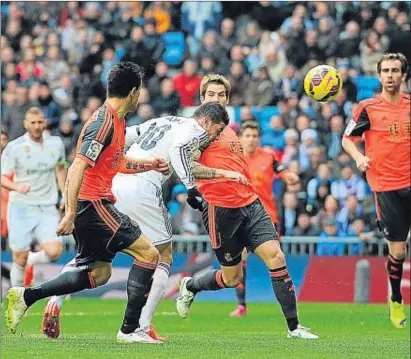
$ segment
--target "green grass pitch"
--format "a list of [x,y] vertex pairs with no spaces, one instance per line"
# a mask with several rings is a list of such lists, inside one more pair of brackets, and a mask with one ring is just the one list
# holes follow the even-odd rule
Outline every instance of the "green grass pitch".
[[[388,319],[386,305],[323,304],[300,303],[299,310],[302,324],[311,327],[314,333],[320,335],[321,339],[316,341],[286,339],[286,328],[278,304],[249,304],[249,314],[243,318],[231,318],[227,315],[234,307],[234,303],[224,303],[198,302],[194,303],[189,318],[183,320],[176,315],[174,301],[165,301],[161,303],[154,318],[159,333],[169,339],[167,343],[162,345],[117,345],[115,341],[125,307],[125,302],[118,300],[84,299],[73,299],[65,303],[62,319],[62,333],[59,339],[55,340],[44,338],[40,329],[42,312],[45,302],[38,303],[30,309],[29,317],[24,318],[16,334],[12,335],[5,331],[5,320],[2,321],[2,330],[1,357],[8,359],[130,359],[138,358],[151,359],[192,359],[251,358],[300,359],[385,359],[389,358],[402,359],[410,358],[410,329],[400,330],[393,328]],[[407,318],[410,318],[410,307],[407,305]]]

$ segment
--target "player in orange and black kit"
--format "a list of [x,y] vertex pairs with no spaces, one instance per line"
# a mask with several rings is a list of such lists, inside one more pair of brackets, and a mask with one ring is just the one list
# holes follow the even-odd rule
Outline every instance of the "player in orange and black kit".
[[[221,270],[212,270],[196,274],[193,278],[185,277],[180,282],[180,291],[177,300],[177,311],[181,317],[186,318],[195,296],[198,292],[205,290],[218,290],[229,287],[236,287],[242,279],[241,255],[244,248],[255,253],[264,261],[269,270],[274,293],[280,304],[288,326],[288,338],[319,338],[307,329],[299,325],[295,292],[294,286],[288,272],[275,228],[262,203],[250,184],[251,180],[240,142],[236,134],[230,127],[226,127],[221,134],[219,139],[211,143],[202,153],[198,164],[193,164],[193,173],[195,177],[200,173],[204,176],[208,170],[209,175],[208,180],[197,180],[196,184],[201,195],[193,190],[188,192],[187,202],[194,208],[202,210],[203,221],[210,237],[212,247],[221,266]],[[200,88],[201,102],[218,102],[223,105],[227,105],[231,86],[227,79],[220,75],[210,75],[203,78]],[[239,173],[244,176],[239,182],[229,181],[222,179],[215,179],[215,172],[214,168],[225,169]]]
[[[163,173],[168,171],[168,163],[163,159],[145,160],[135,160],[124,156],[125,132],[126,125],[124,117],[128,112],[135,111],[137,106],[143,73],[139,66],[130,62],[120,62],[112,68],[108,76],[107,100],[92,116],[85,124],[78,140],[76,157],[69,170],[64,191],[65,213],[57,229],[57,233],[61,235],[74,232],[78,253],[74,260],[64,267],[60,275],[53,279],[27,289],[15,287],[8,292],[9,305],[6,311],[8,328],[13,334],[26,309],[39,300],[54,295],[63,295],[97,287],[106,283],[111,275],[111,263],[117,253],[121,251],[134,257],[134,263],[130,271],[127,285],[128,301],[122,326],[117,336],[117,341],[126,343],[154,341],[143,331],[138,329],[139,318],[151,287],[152,277],[158,261],[158,251],[141,232],[137,224],[114,207],[115,198],[111,190],[113,177],[119,172],[132,174],[153,169]],[[44,325],[54,327],[52,313]]]
[[[380,227],[388,241],[389,253],[387,263],[387,271],[391,288],[390,307],[390,320],[396,328],[404,328],[406,320],[401,292],[401,283],[403,268],[403,263],[407,255],[406,240],[411,227],[410,134],[410,95],[400,94],[400,87],[405,80],[408,69],[408,63],[405,57],[399,53],[384,54],[376,66],[383,91],[378,96],[360,102],[353,116],[352,120],[348,123],[342,143],[344,149],[356,162],[358,169],[366,172],[367,181],[374,192],[377,210],[377,219]],[[354,141],[362,137],[365,142],[365,156],[359,151]]]
[[[288,184],[292,185],[298,183],[299,179],[298,175],[285,169],[280,163],[276,155],[272,150],[259,147],[261,131],[259,124],[255,121],[245,121],[240,128],[240,141],[243,148],[244,157],[247,164],[251,178],[251,183],[256,193],[260,199],[265,209],[279,234],[279,221],[277,208],[272,188],[273,180],[276,175]],[[246,290],[246,270],[247,252],[245,249],[242,254],[242,264],[243,276],[241,282],[236,288],[236,293],[238,300],[238,307],[231,314],[232,317],[240,317],[247,313],[245,296]]]

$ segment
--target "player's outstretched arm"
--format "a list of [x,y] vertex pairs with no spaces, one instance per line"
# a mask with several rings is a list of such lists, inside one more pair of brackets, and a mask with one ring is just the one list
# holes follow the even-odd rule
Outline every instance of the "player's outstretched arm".
[[206,166],[196,161],[192,161],[192,168],[193,174],[195,179],[206,179],[225,178],[239,182],[246,185],[248,184],[246,177],[239,173],[234,171],[212,168]]
[[78,157],[74,159],[74,160],[68,171],[68,172],[63,195],[65,202],[65,214],[60,223],[58,227],[56,232],[60,235],[64,235],[72,233],[74,226],[74,221],[76,214],[78,198],[81,186],[84,176],[86,170],[89,166],[89,163]]
[[123,160],[120,163],[119,172],[127,174],[134,174],[154,170],[161,173],[165,175],[169,175],[169,169],[168,162],[164,159],[160,158],[156,158],[152,160],[141,159],[143,160],[134,159],[128,156],[124,156]]

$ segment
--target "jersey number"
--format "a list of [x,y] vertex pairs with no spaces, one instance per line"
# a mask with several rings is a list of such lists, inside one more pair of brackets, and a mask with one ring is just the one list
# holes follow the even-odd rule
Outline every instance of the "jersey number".
[[141,135],[136,142],[144,150],[149,150],[155,147],[158,141],[164,136],[165,132],[169,131],[170,130],[172,126],[170,125],[162,125],[157,127],[155,122],[149,126],[146,132]]

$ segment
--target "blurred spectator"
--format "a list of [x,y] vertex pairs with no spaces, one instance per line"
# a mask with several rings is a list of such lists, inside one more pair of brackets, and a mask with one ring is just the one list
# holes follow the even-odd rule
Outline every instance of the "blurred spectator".
[[[148,49],[149,49],[150,53],[145,55],[150,57],[151,61],[150,62],[150,71],[151,71],[158,62],[162,61],[163,55],[165,51],[165,45],[164,41],[162,37],[156,30],[156,21],[154,18],[150,18],[145,21],[144,26],[144,43]],[[153,72],[148,73],[147,76],[152,77]]]
[[318,139],[318,135],[316,131],[312,129],[306,129],[301,132],[301,143],[299,147],[299,163],[302,170],[304,171],[310,168],[310,156],[312,151],[316,146]]
[[[320,256],[340,256],[344,255],[344,242],[340,241],[336,243],[325,243],[320,241],[317,245],[317,249],[316,254]],[[337,227],[336,223],[335,218],[328,216],[323,219],[322,224],[323,231],[318,235],[322,238],[338,237]]]
[[356,55],[358,58],[359,52],[359,46],[361,41],[360,32],[360,28],[357,22],[351,21],[346,24],[345,30],[340,34],[338,44],[338,55],[339,57],[351,59],[351,65],[355,67],[358,63],[358,59],[356,59]]
[[73,120],[72,118],[73,114],[71,111],[67,111],[62,117],[61,122],[60,120],[58,131],[55,132],[56,135],[60,136],[63,142],[65,148],[66,156],[67,156],[74,150],[76,146],[77,138],[75,138],[75,133],[73,125]]
[[202,57],[200,60],[200,66],[199,73],[202,77],[203,76],[210,74],[216,73],[216,65],[214,59],[211,57]]
[[300,4],[295,6],[292,16],[285,19],[281,26],[280,31],[284,34],[288,34],[294,27],[295,29],[295,24],[297,21],[301,21],[301,23],[304,27],[305,29],[309,30],[313,28],[314,28],[314,23],[308,18],[307,13],[305,5]]
[[364,180],[358,177],[349,166],[345,166],[341,172],[341,177],[332,183],[331,187],[331,191],[332,195],[342,203],[344,202],[346,198],[350,195],[355,195],[360,202],[364,200],[366,196],[366,189]]
[[305,35],[304,44],[305,55],[306,61],[313,60],[317,60],[322,63],[325,59],[325,55],[322,49],[319,47],[318,42],[318,31],[313,29],[311,30],[306,31]]
[[234,61],[231,66],[230,73],[231,74],[227,77],[231,84],[230,101],[230,105],[235,106],[241,106],[245,103],[244,96],[245,89],[247,89],[250,83],[250,79],[245,70],[244,65],[240,62]]
[[292,234],[294,236],[318,236],[320,232],[319,228],[315,225],[311,223],[309,215],[305,213],[301,213],[298,217],[297,221],[297,225],[298,226],[293,229]]
[[362,67],[366,75],[377,75],[377,63],[381,57],[386,51],[388,47],[388,39],[386,36],[378,34],[376,31],[370,30],[366,34],[364,39],[360,44],[361,61]]
[[197,73],[197,64],[192,60],[189,59],[184,62],[183,73],[176,75],[173,80],[174,87],[180,96],[181,106],[185,107],[188,106],[194,106],[196,103],[196,99],[200,87],[201,77]]
[[39,87],[38,98],[34,104],[41,108],[47,120],[47,128],[51,130],[57,128],[59,124],[61,113],[61,108],[59,104],[55,101],[52,95],[51,90],[49,86],[46,82],[42,82]]
[[297,75],[295,66],[289,65],[285,69],[285,76],[281,78],[276,87],[276,95],[280,95],[286,98],[290,97],[294,94],[301,92],[302,88],[301,78]]
[[68,74],[63,76],[60,80],[60,85],[54,89],[53,93],[53,97],[58,104],[64,109],[67,109],[72,107],[73,103],[73,86],[72,81],[69,75]]
[[152,97],[155,98],[160,95],[161,89],[161,82],[162,82],[164,78],[168,77],[168,70],[169,72],[168,66],[166,63],[161,61],[156,64],[155,70],[155,74],[148,80],[147,87]]
[[131,32],[130,39],[125,41],[124,48],[125,54],[122,60],[127,61],[131,61],[139,64],[145,68],[150,64],[150,57],[146,54],[150,54],[150,49],[145,45],[144,40],[145,35],[142,26],[134,26]]
[[326,58],[334,57],[337,51],[338,41],[337,43],[338,37],[338,29],[329,17],[323,17],[319,19],[318,40],[318,45],[319,49],[323,52]]
[[327,181],[331,181],[331,176],[329,168],[327,164],[323,163],[321,163],[318,167],[316,177],[312,178],[308,183],[307,188],[307,192],[309,203],[314,203],[317,198],[318,194],[318,188],[321,184],[326,182]]
[[353,231],[350,227],[353,222],[363,214],[363,208],[359,203],[357,197],[353,195],[349,195],[346,199],[343,207],[340,211],[337,216],[338,229],[341,234],[345,236],[352,235]]
[[277,50],[273,47],[267,51],[265,58],[265,66],[269,74],[270,79],[277,84],[281,79],[283,77],[284,71],[287,65],[287,59],[283,51]]
[[239,44],[243,46],[244,47],[253,48],[251,47],[256,47],[259,43],[261,35],[260,29],[258,23],[254,21],[249,21],[251,22],[248,22],[239,39]]
[[60,52],[58,46],[51,46],[47,51],[46,60],[45,58],[44,64],[45,78],[48,83],[52,89],[58,87],[61,77],[66,74],[70,73],[68,65],[65,61],[60,58]]
[[285,142],[285,146],[283,152],[282,163],[286,165],[288,164],[293,160],[297,159],[298,153],[298,149],[297,145],[299,136],[297,131],[294,129],[287,129],[284,133]]
[[237,43],[237,38],[235,32],[235,23],[232,19],[228,18],[226,18],[222,20],[220,30],[220,44],[223,49],[228,53],[231,48]]
[[245,103],[250,106],[256,106],[261,107],[269,105],[272,102],[274,94],[274,84],[271,80],[269,76],[268,69],[266,66],[261,66],[258,72],[257,76],[251,79],[248,87],[245,91]]
[[281,230],[281,235],[292,235],[295,226],[296,226],[299,213],[297,196],[295,193],[285,192],[283,198],[283,207],[280,226]]
[[328,149],[328,159],[334,160],[342,150],[341,144],[342,136],[344,129],[344,121],[342,115],[333,115],[330,121],[330,131],[328,135],[325,139],[325,144]]
[[153,1],[144,12],[144,16],[146,20],[155,19],[156,31],[159,34],[169,31],[171,24],[171,18],[170,14],[168,10],[165,6],[164,2],[160,1]]
[[26,132],[23,124],[26,111],[33,105],[29,102],[28,93],[28,88],[19,86],[16,90],[15,102],[9,107],[7,112],[2,121],[2,125],[4,129],[8,134],[10,140],[13,140],[22,135]]
[[254,121],[258,122],[257,118],[253,115],[252,111],[250,106],[242,106],[240,110],[240,122],[250,121]]
[[173,81],[168,78],[164,78],[161,84],[161,91],[159,96],[155,98],[152,104],[153,109],[156,116],[160,117],[166,115],[176,115],[178,110],[180,107],[180,99],[178,94],[175,90],[173,86]]
[[217,32],[213,30],[208,30],[205,34],[202,40],[200,49],[198,53],[198,61],[200,62],[202,58],[211,58],[217,66],[226,59],[226,52],[221,46],[218,41],[218,37]]
[[340,67],[339,70],[343,83],[343,89],[344,89],[347,96],[347,100],[352,102],[356,102],[357,100],[357,94],[358,90],[356,85],[349,74],[348,68],[346,67]]
[[285,128],[281,117],[277,116],[272,116],[270,119],[270,127],[261,137],[261,146],[268,146],[273,148],[278,151],[282,151],[285,145]]
[[211,30],[217,30],[219,29],[222,16],[222,7],[219,1],[210,2],[206,1],[200,2],[184,2],[181,8],[181,28],[188,34],[187,41],[191,56],[196,57],[200,47],[200,43],[206,31]]

